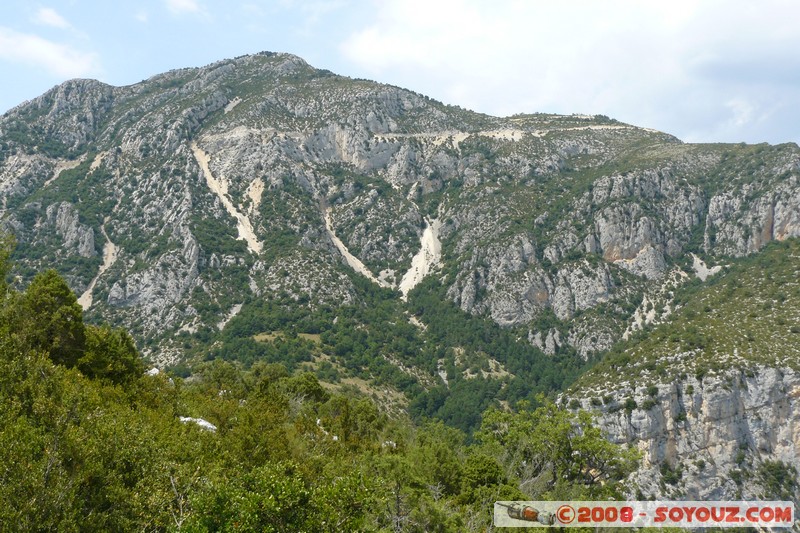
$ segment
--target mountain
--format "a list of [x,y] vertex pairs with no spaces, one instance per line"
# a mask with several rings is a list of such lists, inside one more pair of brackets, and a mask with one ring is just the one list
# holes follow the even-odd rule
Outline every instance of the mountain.
[[[0,192],[4,226],[18,238],[15,260],[21,285],[43,268],[54,265],[80,297],[87,320],[125,326],[151,362],[181,373],[203,359],[266,360],[313,371],[334,385],[354,387],[374,395],[388,409],[408,409],[413,415],[438,417],[465,430],[474,429],[484,408],[563,391],[599,359],[611,380],[634,371],[650,341],[664,374],[628,390],[620,382],[596,389],[586,374],[567,395],[587,408],[602,408],[591,401],[612,393],[630,397],[637,407],[604,414],[606,427],[622,442],[658,442],[674,433],[668,416],[648,434],[630,419],[645,401],[640,386],[658,387],[651,400],[666,405],[687,391],[670,384],[685,371],[662,362],[703,347],[687,308],[723,279],[746,280],[739,268],[768,244],[800,236],[800,149],[797,145],[687,144],[667,134],[622,123],[604,116],[530,114],[497,118],[450,106],[407,90],[318,70],[290,54],[264,53],[166,73],[124,88],[73,79],[0,117]],[[748,353],[732,340],[706,355],[732,372],[746,372]],[[668,453],[653,452],[651,471],[668,477],[689,452],[678,446]],[[741,440],[748,459],[788,458],[775,447],[760,448],[755,437]],[[758,356],[758,375],[789,368],[786,360]],[[794,397],[778,416],[791,425],[799,418]],[[790,385],[782,378],[752,385],[759,392]],[[792,248],[776,248],[778,256],[795,265]],[[757,303],[737,297],[730,305],[740,310]],[[696,430],[712,436],[713,416]],[[772,318],[784,304],[776,303],[763,314]],[[649,493],[663,491],[651,474]],[[758,343],[770,330],[752,329]]]

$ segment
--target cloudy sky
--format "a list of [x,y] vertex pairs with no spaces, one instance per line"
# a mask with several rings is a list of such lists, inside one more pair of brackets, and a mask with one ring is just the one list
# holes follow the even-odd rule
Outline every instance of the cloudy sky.
[[315,66],[349,76],[368,78],[405,87],[445,102],[496,115],[537,112],[605,114],[622,121],[665,131],[691,142],[800,142],[800,2],[791,0],[219,0],[1,0],[0,15],[0,113],[72,77],[92,77],[117,86],[134,83],[165,70],[207,64],[217,60],[265,50],[296,53]]

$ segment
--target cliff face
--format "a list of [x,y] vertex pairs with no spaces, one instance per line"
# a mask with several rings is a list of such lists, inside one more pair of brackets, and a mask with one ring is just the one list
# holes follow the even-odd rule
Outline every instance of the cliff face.
[[800,244],[793,242],[772,245],[758,255],[739,262],[726,271],[713,274],[705,284],[676,288],[678,308],[662,325],[648,327],[644,333],[633,334],[629,343],[578,381],[570,394],[578,404],[597,412],[599,422],[611,440],[643,451],[643,466],[634,479],[642,494],[689,499],[790,498],[800,502],[800,338]]
[[[797,472],[800,468],[800,377],[794,370],[757,365],[746,370],[734,369],[701,380],[691,376],[648,392],[645,385],[634,390],[626,387],[613,391],[618,398],[631,398],[639,406],[629,411],[619,404],[598,409],[599,421],[611,442],[635,447],[642,452],[642,467],[632,479],[640,495],[691,500],[760,499],[768,498],[797,497]],[[779,464],[777,468],[788,474],[783,486],[785,493],[776,493],[767,469],[770,462]],[[593,408],[590,399],[583,404],[588,410]]]

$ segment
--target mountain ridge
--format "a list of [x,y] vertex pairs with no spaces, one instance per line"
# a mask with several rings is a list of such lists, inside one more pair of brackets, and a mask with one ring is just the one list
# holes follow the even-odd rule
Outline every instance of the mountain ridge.
[[[383,272],[386,277],[393,268],[377,270],[382,266],[402,266],[396,262],[400,259],[406,268],[411,264],[404,264],[415,252],[414,248],[421,236],[423,224],[422,220],[425,214],[420,207],[413,203],[413,196],[430,197],[434,195],[446,198],[450,190],[444,190],[450,185],[461,183],[472,189],[472,196],[480,198],[492,190],[492,185],[480,183],[485,179],[487,171],[494,174],[504,171],[508,177],[508,168],[498,168],[509,164],[497,165],[495,161],[486,161],[498,157],[491,150],[508,151],[508,147],[520,143],[524,134],[534,142],[543,137],[558,135],[566,138],[555,138],[556,148],[561,147],[560,151],[548,156],[545,165],[533,168],[531,163],[526,161],[527,174],[542,175],[546,181],[550,175],[560,176],[563,181],[577,181],[570,174],[598,174],[601,178],[590,183],[592,197],[587,199],[586,192],[571,206],[584,211],[591,219],[596,227],[594,232],[589,232],[580,246],[574,240],[579,237],[572,228],[568,228],[565,235],[557,235],[558,231],[543,236],[544,240],[556,238],[556,245],[548,246],[531,238],[531,230],[516,233],[521,250],[521,260],[529,263],[532,256],[541,256],[536,258],[546,263],[559,263],[569,250],[584,248],[590,253],[600,253],[607,263],[615,263],[635,274],[650,278],[662,277],[665,270],[664,257],[680,252],[681,245],[674,237],[670,240],[659,234],[658,221],[641,212],[644,202],[632,206],[633,212],[624,210],[627,206],[614,206],[597,215],[592,212],[593,204],[606,203],[616,198],[633,197],[639,196],[650,203],[656,196],[676,193],[676,180],[668,173],[675,170],[659,171],[655,174],[627,177],[615,173],[614,165],[609,165],[604,154],[592,161],[592,154],[600,150],[587,145],[594,140],[596,145],[599,140],[590,136],[577,142],[570,140],[572,136],[580,136],[582,132],[589,132],[607,143],[617,141],[616,134],[622,137],[641,134],[645,140],[651,135],[656,135],[655,141],[666,141],[666,145],[648,143],[644,150],[638,150],[641,140],[635,139],[636,157],[647,150],[660,152],[667,157],[673,157],[677,153],[679,157],[674,163],[678,171],[683,170],[679,166],[698,162],[689,160],[696,151],[702,151],[701,145],[686,145],[669,136],[653,131],[620,124],[609,119],[584,116],[560,117],[549,115],[532,115],[512,117],[505,119],[476,114],[469,112],[467,116],[473,121],[473,127],[463,128],[459,131],[440,127],[439,131],[424,133],[425,127],[421,133],[389,133],[403,129],[390,115],[386,120],[371,110],[367,110],[361,121],[350,115],[349,120],[357,125],[356,130],[363,131],[358,135],[360,142],[365,144],[372,143],[368,156],[363,146],[357,146],[350,137],[354,136],[346,128],[341,130],[341,125],[331,124],[326,127],[310,130],[302,149],[312,159],[321,159],[328,166],[332,160],[335,165],[350,165],[357,172],[348,176],[351,178],[364,171],[373,176],[369,195],[382,190],[375,187],[375,180],[384,180],[397,192],[405,186],[411,187],[405,197],[395,193],[391,198],[378,200],[382,207],[389,207],[398,214],[407,209],[403,225],[394,224],[393,231],[401,240],[392,239],[389,243],[382,244],[384,248],[388,245],[391,249],[374,249],[382,245],[365,237],[364,224],[352,226],[352,222],[357,222],[359,217],[353,212],[370,208],[375,196],[359,195],[354,201],[344,202],[349,195],[354,196],[353,186],[364,187],[363,178],[352,183],[347,184],[343,192],[336,192],[331,217],[332,222],[345,225],[346,231],[350,229],[350,235],[345,235],[345,247],[354,249],[357,255],[361,255],[375,270],[376,277]],[[50,102],[51,108],[47,116],[55,115],[59,117],[75,104],[76,92],[88,93],[89,107],[88,112],[78,120],[73,117],[73,122],[94,125],[98,124],[96,117],[103,116],[115,104],[108,104],[109,99],[120,105],[142,93],[155,92],[166,88],[166,92],[156,98],[156,104],[161,105],[163,100],[177,97],[179,101],[187,95],[197,104],[193,107],[182,103],[183,111],[178,111],[178,121],[167,129],[166,135],[157,135],[153,137],[162,141],[167,152],[176,154],[182,161],[187,159],[186,149],[180,147],[180,137],[193,138],[193,132],[209,114],[215,114],[212,122],[225,121],[226,117],[249,105],[240,95],[224,95],[224,90],[213,83],[228,76],[238,68],[263,59],[269,68],[269,73],[278,78],[282,76],[308,76],[312,85],[324,84],[327,79],[335,79],[335,84],[352,82],[356,89],[366,87],[388,99],[386,91],[395,98],[390,103],[397,115],[403,115],[401,105],[409,105],[409,99],[414,100],[413,105],[427,107],[447,107],[437,102],[429,105],[430,100],[413,93],[389,86],[339,77],[323,71],[315,71],[299,57],[288,54],[264,53],[256,56],[245,56],[232,60],[225,60],[213,63],[205,67],[194,69],[179,69],[155,76],[136,84],[115,88],[98,82],[82,80],[67,82],[49,91],[39,98],[17,107],[5,115],[1,128],[6,138],[15,139],[14,135],[9,135],[9,130],[14,134],[14,126],[20,122],[13,119],[17,117],[31,115],[37,120],[42,121],[43,108]],[[592,302],[604,298],[610,287],[607,272],[597,272],[595,276],[591,276],[590,283],[598,284],[594,296],[588,296],[588,302],[584,302],[582,297],[576,301],[571,289],[572,283],[581,283],[575,274],[567,274],[563,269],[558,277],[552,279],[539,275],[539,283],[526,282],[529,291],[543,290],[548,293],[547,307],[552,308],[559,319],[569,318],[574,310],[593,306]],[[524,309],[508,309],[507,304],[498,301],[492,302],[473,302],[474,288],[460,280],[450,287],[450,297],[467,312],[489,312],[498,323],[508,325],[528,321],[541,312],[541,307],[531,303],[528,312]],[[760,208],[766,212],[758,216],[765,218],[771,217],[778,220],[778,228],[767,228],[766,219],[763,225],[748,242],[743,242],[742,232],[737,236],[739,241],[721,251],[727,254],[739,255],[755,251],[765,242],[773,237],[772,232],[778,238],[798,233],[797,224],[784,205],[777,202],[772,202],[765,208]],[[666,214],[670,218],[676,218],[680,216],[691,219],[683,223],[686,226],[697,226],[697,218],[703,216],[702,212],[698,213],[698,206],[713,216],[737,208],[735,198],[720,196],[706,200],[702,197],[704,192],[696,188],[678,194],[690,194],[685,198],[678,197],[671,201],[685,204],[674,206],[683,211],[679,214]],[[239,124],[232,130],[236,134],[232,137],[215,133],[215,124],[211,124],[204,138],[209,141],[218,138],[207,147],[218,153],[213,156],[222,158],[225,151],[225,143],[231,143],[231,149],[241,149],[253,132],[248,133],[246,124],[251,118],[247,117],[244,124]],[[39,127],[43,129],[51,128],[48,134],[62,140],[64,150],[77,150],[79,146],[88,142],[90,134],[87,130],[78,128],[69,134],[61,133],[54,121],[43,120],[50,126]],[[142,146],[142,140],[132,135],[142,127],[142,120],[132,123],[131,130],[119,140],[119,148],[123,151],[116,156],[132,153],[133,157],[147,155],[153,148],[149,145]],[[59,230],[63,233],[78,233],[85,244],[79,253],[84,256],[95,255],[90,252],[91,242],[99,233],[99,223],[83,229],[79,223],[63,222],[61,226],[70,225]],[[21,175],[20,169],[10,168],[6,162],[6,172],[2,182],[5,191],[12,194],[4,194],[4,203],[16,194],[13,186],[20,187],[19,180],[14,178],[14,174]],[[257,189],[264,188],[263,178],[253,179],[247,184],[231,183],[231,194],[243,199],[253,186]],[[121,129],[116,113],[108,119],[112,121],[95,134],[101,137],[96,141],[101,144],[111,141],[110,135]],[[453,164],[458,160],[453,158],[452,154],[461,154],[464,142],[474,142],[478,151],[476,155],[467,158],[467,163],[458,163],[466,168],[454,168]],[[250,168],[246,166],[240,169],[232,168],[231,172],[244,171],[257,177],[261,173],[275,184],[277,170],[276,165],[271,167],[271,176],[261,172],[257,168],[264,168],[266,161],[257,161]],[[417,157],[422,155],[426,148],[433,148],[432,161],[427,162],[429,176],[422,175],[413,168]],[[528,129],[476,129],[474,122],[477,118],[481,122],[489,122],[494,126],[527,123]],[[292,144],[292,134],[296,137],[302,134],[289,132],[279,134],[275,128],[267,128],[267,135],[279,137],[277,144],[284,143]],[[447,216],[452,223],[441,228],[442,235],[445,239],[453,233],[453,227],[458,228],[465,213],[460,213],[461,217]],[[230,164],[220,162],[221,167],[217,170],[222,176],[219,185],[225,187],[225,194],[218,196],[224,205],[228,186],[225,174],[229,172]],[[456,254],[462,254],[481,235],[467,235],[467,239],[461,238],[455,249]],[[500,220],[505,224],[519,224],[514,222],[525,218],[524,205],[518,205],[516,211],[507,215],[507,220]],[[299,105],[300,109],[295,109],[294,118],[308,116],[308,111],[303,103],[309,100],[319,105],[316,100],[304,97],[294,101],[295,106]],[[301,187],[314,188],[313,182],[315,178],[300,174],[293,177]],[[533,222],[533,234],[538,233],[536,226],[546,222],[553,216],[546,210],[541,210],[541,214]],[[295,149],[288,154],[274,154],[270,156],[274,164],[276,158],[288,155],[289,164],[294,163],[291,159],[302,158]],[[84,274],[83,279],[72,279],[73,286],[77,289],[84,289],[91,278]],[[103,157],[108,154],[103,153],[92,160],[90,170],[96,172],[103,164]],[[46,167],[34,169],[36,173],[43,173],[49,163],[33,157],[28,163]],[[709,231],[705,230],[702,251],[707,252],[711,251]],[[44,187],[51,185],[53,180],[61,174],[56,163],[52,175],[44,182]],[[641,235],[632,234],[626,242],[617,242],[619,234],[633,231]],[[712,151],[701,158],[700,163],[710,158],[720,160],[724,159]],[[399,166],[395,165],[381,168],[381,166],[390,163],[387,159],[392,151]],[[257,239],[251,227],[248,233],[251,247],[256,245]],[[271,96],[259,104],[274,107],[275,96]],[[306,85],[289,85],[288,93],[295,93]],[[229,201],[227,206],[223,205],[228,213],[236,213],[233,204]],[[583,169],[574,163],[581,159],[587,160],[587,168]],[[237,224],[250,224],[248,217],[242,216]],[[563,189],[563,186],[548,187],[545,182],[542,192],[549,192],[548,188]],[[312,195],[320,196],[324,192],[318,185]],[[442,118],[441,108],[438,113],[432,112],[427,114],[433,117]],[[194,139],[192,146],[196,147],[195,156],[199,153],[198,139]],[[341,176],[347,173],[348,169],[332,170]],[[414,146],[424,145],[420,154],[414,151]],[[198,166],[203,174],[203,163],[191,164],[194,168]],[[183,169],[173,167],[170,173],[183,172]],[[108,91],[121,93],[108,99]],[[213,179],[213,174],[210,169],[205,175],[207,184],[209,175]],[[507,279],[507,273],[495,272],[494,274]],[[323,180],[320,184],[323,189],[331,187]],[[65,218],[70,206],[62,206]],[[576,168],[568,167],[566,161],[570,159]],[[24,111],[32,107],[38,108],[39,112]],[[188,81],[185,86],[177,87],[178,82]],[[477,213],[472,217],[487,218],[481,213]],[[455,122],[452,118],[443,122],[451,125]],[[504,180],[500,178],[496,184],[502,187]],[[608,172],[603,172],[602,165],[609,166]],[[203,97],[198,99],[195,93],[199,90]],[[252,79],[245,75],[238,78],[244,78],[252,83]],[[257,199],[254,195],[250,200],[255,205]],[[531,121],[535,121],[536,128],[530,128]],[[146,122],[152,113],[148,113],[143,119]],[[500,232],[508,232],[507,228],[500,227]],[[500,209],[506,209],[510,206],[494,206]],[[610,141],[601,138],[605,135],[611,137]],[[664,186],[668,186],[672,190],[660,190]],[[346,98],[345,105],[353,107]],[[279,119],[288,120],[285,116],[279,115]],[[341,96],[341,89],[333,92]],[[138,164],[146,164],[147,157]],[[374,215],[373,220],[379,223],[378,217]],[[123,106],[123,111],[132,106],[128,105]],[[675,148],[666,148],[675,142]],[[117,164],[115,172],[119,173],[120,169]],[[511,189],[516,184],[512,182],[510,187],[505,188]],[[787,145],[787,150],[792,151],[791,145]],[[516,167],[515,172],[519,175],[520,169]],[[123,94],[132,91],[133,96]],[[796,159],[796,153],[788,155]],[[47,152],[46,146],[39,151]],[[73,242],[71,238],[67,238],[67,243]],[[105,167],[114,167],[112,162]],[[459,111],[457,116],[462,116],[463,112]],[[490,233],[497,231],[490,227]],[[444,247],[446,252],[448,246],[445,242]],[[736,150],[732,145],[728,150]],[[401,157],[397,157],[398,147]],[[532,197],[526,201],[536,201]],[[742,210],[741,202],[737,209]],[[546,335],[553,332],[540,332]],[[370,140],[362,139],[366,135]],[[340,205],[345,209],[336,209]],[[635,167],[637,162],[630,162]],[[280,152],[284,147],[278,146]],[[567,188],[573,184],[566,183]],[[467,224],[474,222],[468,219]],[[282,112],[284,107],[278,106]],[[166,112],[162,110],[158,116]],[[797,198],[789,198],[790,202]],[[488,282],[481,279],[482,284]],[[114,293],[119,294],[120,288]],[[335,191],[338,186],[334,183]],[[480,274],[473,270],[473,274]],[[531,336],[536,337],[534,331]],[[446,108],[452,110],[457,108]]]
[[44,266],[56,266],[85,304],[86,319],[128,327],[144,354],[159,367],[191,365],[208,358],[280,361],[292,369],[308,369],[337,383],[366,383],[420,416],[437,416],[469,431],[487,405],[509,405],[542,392],[556,395],[617,343],[659,323],[670,324],[683,302],[675,297],[693,277],[705,284],[770,243],[800,237],[800,148],[796,145],[688,144],[664,133],[621,123],[605,116],[533,114],[493,117],[446,105],[408,90],[315,69],[295,55],[266,53],[216,62],[201,68],[170,71],[129,86],[114,87],[87,80],[70,81],[0,116],[0,217],[19,242],[15,258],[21,284]]

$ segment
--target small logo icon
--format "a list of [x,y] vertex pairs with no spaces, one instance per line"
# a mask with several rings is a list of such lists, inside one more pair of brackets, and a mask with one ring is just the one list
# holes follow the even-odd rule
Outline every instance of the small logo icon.
[[563,524],[570,524],[575,518],[575,512],[573,507],[569,505],[562,505],[557,509],[556,514],[559,521]]

